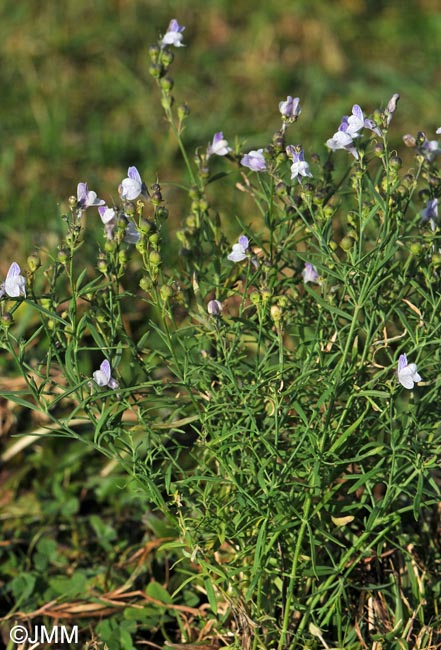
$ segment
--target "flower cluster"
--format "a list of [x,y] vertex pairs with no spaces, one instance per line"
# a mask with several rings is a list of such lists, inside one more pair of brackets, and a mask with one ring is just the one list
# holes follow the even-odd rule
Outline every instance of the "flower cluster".
[[337,131],[326,143],[329,148],[333,151],[340,149],[344,149],[348,151],[357,159],[360,157],[355,146],[354,140],[361,136],[361,129],[368,128],[378,135],[382,135],[380,130],[373,120],[365,118],[362,109],[357,104],[352,107],[352,112],[351,116],[343,116],[341,123]]

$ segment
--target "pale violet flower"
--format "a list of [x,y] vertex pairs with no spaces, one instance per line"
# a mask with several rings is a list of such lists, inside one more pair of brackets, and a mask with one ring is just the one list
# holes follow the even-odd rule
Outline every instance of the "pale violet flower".
[[113,209],[105,205],[98,207],[98,211],[103,224],[104,224],[105,233],[108,240],[113,240],[113,231],[116,225],[117,221],[117,212]]
[[223,309],[223,306],[221,302],[217,300],[210,300],[207,305],[207,310],[210,315],[216,316],[220,316],[221,313]]
[[398,367],[398,379],[402,386],[410,390],[414,388],[414,384],[423,380],[417,371],[417,365],[414,363],[408,364],[406,353],[399,356]]
[[168,45],[172,45],[176,47],[183,47],[184,45],[182,42],[183,36],[182,32],[185,30],[185,26],[180,26],[176,19],[172,19],[169,24],[167,31],[161,41],[161,46],[164,47]]
[[15,262],[13,262],[9,269],[5,280],[0,287],[0,299],[5,294],[10,297],[18,297],[22,294],[26,298],[26,292],[25,288],[26,280],[21,274],[20,266]]
[[228,256],[228,260],[234,262],[240,262],[247,258],[247,250],[249,245],[249,241],[247,237],[243,235],[239,239],[238,243],[234,244],[232,248],[232,252]]
[[228,154],[232,149],[230,148],[226,139],[224,139],[223,132],[219,132],[214,135],[212,143],[208,144],[207,154],[207,158],[213,155],[224,156]]
[[118,189],[120,195],[123,200],[130,201],[137,199],[142,194],[146,194],[146,187],[141,178],[140,174],[135,166],[128,167],[128,177],[122,181]]
[[98,211],[103,224],[107,224],[114,219],[115,219],[116,215],[115,211],[113,208],[109,208],[109,207],[105,205],[103,206],[98,207]]
[[436,134],[441,134],[441,127],[440,127],[436,130]]
[[345,130],[353,139],[360,136],[360,131],[364,128],[368,128],[381,137],[381,132],[380,130],[373,120],[366,119],[360,106],[355,104],[352,108],[352,116],[344,116],[342,119],[342,124],[347,124],[347,128]]
[[340,149],[344,149],[351,153],[358,161],[359,155],[354,144],[352,136],[346,132],[347,125],[343,122],[340,126],[338,131],[334,134],[332,138],[328,139],[326,143],[327,147],[334,151]]
[[304,159],[304,153],[302,148],[289,145],[286,149],[287,155],[292,158],[293,162],[291,166],[291,180],[297,179],[301,184],[301,177],[311,177],[313,176],[309,169],[309,165]]
[[96,192],[88,190],[88,183],[79,182],[77,186],[77,193],[78,207],[82,210],[86,209],[93,206],[97,207],[105,204],[105,201],[98,198]]
[[423,154],[428,161],[432,161],[435,156],[441,153],[440,143],[436,140],[430,140],[430,141],[426,139],[421,146],[421,150]]
[[258,172],[266,170],[266,163],[262,148],[260,149],[251,151],[243,156],[240,162],[241,165],[247,167],[253,171],[258,171]]
[[106,236],[108,240],[113,240],[113,232],[118,223],[123,220],[126,225],[124,233],[123,242],[130,244],[137,244],[141,237],[141,236],[134,222],[129,219],[126,215],[121,215],[119,216],[115,209],[105,206],[97,208],[105,228]]
[[309,282],[320,284],[319,279],[319,274],[315,266],[308,262],[305,262],[305,267],[302,272],[303,280],[305,284]]
[[110,364],[108,360],[104,360],[101,364],[99,369],[93,373],[93,379],[98,386],[103,387],[107,386],[112,389],[116,389],[119,385],[117,381],[111,377],[111,369]]
[[294,98],[289,95],[286,100],[279,102],[279,110],[283,118],[290,121],[296,121],[298,117],[301,113],[300,103],[300,99],[298,97]]
[[436,226],[436,222],[438,219],[438,197],[433,199],[428,199],[427,201],[426,208],[421,211],[421,223],[426,222],[424,221],[429,221],[432,231],[434,231]]

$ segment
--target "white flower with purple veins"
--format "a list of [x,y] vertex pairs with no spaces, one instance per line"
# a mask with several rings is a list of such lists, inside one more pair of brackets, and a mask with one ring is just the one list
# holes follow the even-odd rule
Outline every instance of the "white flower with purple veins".
[[436,227],[436,223],[435,223],[438,219],[438,197],[433,199],[428,199],[427,202],[426,208],[421,211],[421,223],[426,222],[424,221],[429,221],[432,231],[434,231]]
[[135,166],[128,167],[128,177],[123,180],[119,186],[118,190],[120,195],[123,200],[130,201],[137,199],[142,194],[146,194],[146,187],[141,178],[140,174]]
[[234,262],[240,262],[247,258],[247,251],[249,244],[249,239],[243,235],[239,238],[238,243],[234,244],[232,248],[232,252],[228,256],[228,260]]
[[5,294],[10,297],[18,297],[22,294],[26,298],[26,292],[25,288],[26,280],[21,274],[20,266],[15,262],[13,262],[9,269],[5,280],[0,287],[0,298],[4,296]]
[[107,386],[112,389],[116,389],[119,385],[117,381],[111,377],[111,369],[110,364],[108,360],[104,360],[101,364],[99,369],[93,373],[93,379],[98,386],[103,387]]
[[414,384],[423,380],[417,371],[417,365],[414,363],[408,364],[407,357],[404,353],[399,357],[398,366],[398,379],[402,386],[410,390],[414,388]]
[[213,155],[224,156],[233,150],[228,146],[228,143],[226,139],[224,139],[223,132],[219,132],[214,135],[212,143],[208,145],[207,154],[207,158]]
[[266,170],[266,163],[262,148],[260,149],[251,151],[243,156],[240,162],[240,164],[254,171],[260,172]]
[[286,100],[279,102],[279,110],[283,118],[293,121],[296,121],[298,117],[301,113],[300,103],[300,99],[298,97],[294,98],[289,95]]
[[96,192],[88,190],[88,183],[79,182],[77,188],[77,193],[78,207],[81,209],[86,209],[93,206],[97,207],[100,206],[105,205],[105,201],[98,198]]
[[305,284],[309,282],[318,283],[319,285],[319,274],[315,266],[308,262],[305,262],[305,267],[302,272],[303,280]]
[[297,179],[301,184],[301,177],[311,177],[313,176],[309,169],[309,165],[304,159],[304,154],[303,149],[294,147],[290,145],[286,148],[287,155],[293,159],[293,163],[291,166],[291,180]]
[[176,19],[172,19],[169,24],[167,31],[161,41],[161,47],[165,48],[164,47],[168,45],[172,45],[176,47],[181,47],[185,45],[182,42],[183,36],[182,32],[185,30],[185,26],[180,26]]

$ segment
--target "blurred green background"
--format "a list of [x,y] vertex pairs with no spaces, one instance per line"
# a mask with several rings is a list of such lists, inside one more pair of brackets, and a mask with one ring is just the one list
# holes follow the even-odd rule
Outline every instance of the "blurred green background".
[[337,129],[341,115],[348,112],[357,101],[367,113],[384,106],[395,91],[402,95],[394,121],[392,142],[399,146],[403,133],[424,129],[430,140],[440,123],[441,49],[441,17],[439,0],[254,0],[176,0],[42,0],[3,0],[0,11],[1,89],[0,239],[27,250],[45,240],[45,233],[60,231],[59,213],[79,181],[85,181],[105,199],[117,198],[117,187],[129,165],[136,164],[148,182],[179,179],[180,158],[162,115],[157,89],[149,76],[147,48],[165,31],[172,16],[186,26],[184,43],[171,69],[177,103],[188,102],[192,112],[185,135],[191,150],[207,143],[217,129],[232,141],[237,134],[251,147],[265,146],[279,125],[278,102],[289,94],[301,97],[303,112],[300,121],[290,132],[293,142],[301,142],[307,152],[325,153],[324,141]]

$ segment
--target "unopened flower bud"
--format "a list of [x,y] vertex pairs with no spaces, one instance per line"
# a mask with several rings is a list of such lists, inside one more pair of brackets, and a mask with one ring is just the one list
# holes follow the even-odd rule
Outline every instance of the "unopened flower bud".
[[410,134],[405,134],[403,137],[403,141],[406,146],[410,148],[414,148],[416,145],[416,141],[415,137]]
[[41,261],[39,255],[35,253],[29,256],[28,255],[27,261],[29,269],[33,274],[41,265]]
[[9,312],[4,312],[1,316],[1,323],[2,327],[7,328],[9,328],[14,322],[13,315]]
[[174,98],[171,96],[163,96],[161,100],[161,104],[165,111],[166,109],[166,111],[170,110],[173,105],[174,101]]
[[410,246],[410,250],[411,254],[415,256],[419,256],[421,254],[423,249],[422,248],[421,244],[418,242],[413,242]]
[[151,198],[152,204],[156,206],[160,204],[163,200],[162,195],[160,191],[155,191],[151,196]]
[[276,326],[279,325],[282,318],[282,312],[281,308],[277,305],[272,305],[270,309],[270,314],[272,319]]
[[417,134],[416,139],[416,145],[420,147],[421,146],[425,143],[427,139],[425,134],[423,131],[419,131]]
[[165,207],[161,206],[159,207],[158,207],[155,213],[155,216],[160,219],[167,219],[169,215],[169,210]]
[[156,233],[152,233],[149,237],[149,241],[152,246],[156,248],[159,242],[159,233],[155,232]]
[[253,291],[249,296],[249,297],[251,301],[254,305],[258,305],[260,301],[261,298],[259,293],[257,291]]
[[171,50],[167,49],[164,49],[162,53],[162,61],[167,68],[173,62],[174,58],[174,54]]
[[159,55],[161,48],[157,45],[153,45],[148,48],[148,53],[151,60],[155,65],[158,61]]
[[69,254],[67,250],[63,248],[61,248],[58,250],[57,257],[58,261],[62,264],[66,264],[68,257]]
[[151,288],[151,279],[145,276],[140,279],[139,284],[140,288],[144,291],[148,292]]
[[392,156],[394,157],[391,157],[390,162],[391,167],[395,169],[400,169],[402,165],[402,161],[400,157],[396,156]]
[[106,260],[103,258],[98,258],[97,263],[97,267],[100,272],[104,274],[106,274],[108,269]]
[[281,181],[277,183],[276,188],[276,193],[280,196],[287,196],[287,187],[285,182]]
[[104,250],[107,252],[114,252],[117,246],[116,242],[112,239],[113,240],[106,240],[104,244]]
[[350,251],[352,248],[354,244],[354,239],[348,235],[342,239],[340,243],[340,247],[346,252]]
[[172,288],[167,285],[163,285],[160,289],[160,294],[163,301],[166,302],[170,299],[173,294],[173,292]]
[[207,310],[210,315],[216,316],[220,316],[223,309],[222,303],[220,301],[216,300],[210,300],[207,305]]
[[190,110],[187,104],[182,104],[184,105],[179,106],[177,110],[178,117],[181,122],[190,114]]
[[149,67],[149,74],[153,77],[159,80],[164,73],[164,69],[162,65],[157,63],[153,64]]
[[68,199],[68,204],[71,209],[76,208],[78,201],[76,196],[70,196]]
[[149,255],[149,260],[150,264],[154,267],[158,267],[161,263],[161,258],[160,254],[156,251],[151,251]]
[[381,157],[384,155],[384,144],[379,142],[375,144],[374,148],[374,152],[376,156]]
[[432,256],[431,260],[434,267],[440,267],[441,265],[441,254],[437,253],[434,253]]
[[261,295],[262,301],[265,305],[267,303],[271,296],[271,292],[267,289],[263,289],[261,292]]
[[174,80],[169,77],[163,77],[160,81],[161,88],[167,93],[169,93],[172,89],[174,85]]

